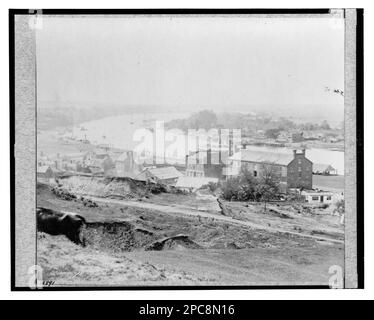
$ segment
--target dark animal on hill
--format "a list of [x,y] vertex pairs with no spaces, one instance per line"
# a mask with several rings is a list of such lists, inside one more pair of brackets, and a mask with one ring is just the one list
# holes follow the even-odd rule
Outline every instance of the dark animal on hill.
[[37,227],[38,231],[44,232],[53,235],[65,235],[69,239],[75,243],[85,246],[85,241],[83,235],[83,228],[86,224],[84,217],[71,213],[66,213],[54,210],[41,207],[38,207],[36,211],[37,219]]

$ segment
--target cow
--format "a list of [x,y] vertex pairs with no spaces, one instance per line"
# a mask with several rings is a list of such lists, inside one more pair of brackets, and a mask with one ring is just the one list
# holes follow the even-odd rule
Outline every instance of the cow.
[[86,224],[86,220],[82,216],[72,213],[61,212],[54,210],[41,207],[37,207],[36,213],[37,217],[37,227],[38,231],[44,232],[53,235],[64,235],[73,242],[80,245],[85,246],[85,240],[82,233],[82,229]]

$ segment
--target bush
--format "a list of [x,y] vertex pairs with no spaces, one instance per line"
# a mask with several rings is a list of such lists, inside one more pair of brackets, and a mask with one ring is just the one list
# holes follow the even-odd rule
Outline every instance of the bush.
[[147,190],[153,194],[156,194],[163,193],[167,192],[166,188],[163,184],[157,183],[148,183],[147,186]]
[[75,195],[64,189],[59,187],[53,187],[52,189],[52,193],[53,193],[58,197],[64,200],[66,200],[71,201],[76,199],[77,198],[76,195]]
[[335,207],[334,212],[338,212],[340,214],[344,214],[345,212],[345,202],[344,200],[340,200],[335,204],[336,208]]
[[207,184],[202,186],[202,189],[208,189],[212,192],[215,192],[220,186],[221,185],[217,182],[218,183],[214,182],[210,182]]
[[285,196],[286,201],[291,202],[305,202],[305,197],[302,195],[298,193],[293,193],[286,195],[286,198]]
[[234,178],[230,178],[223,183],[222,188],[222,196],[225,200],[229,200],[229,201],[233,200],[237,200],[237,196],[239,192],[240,189],[239,184],[239,177],[232,177]]
[[222,184],[222,196],[225,200],[234,201],[232,200],[245,201],[263,201],[265,202],[276,199],[279,199],[280,191],[279,182],[277,176],[270,172],[266,172],[266,168],[264,171],[264,174],[259,177],[254,177],[251,172],[243,168],[239,176],[230,178]]

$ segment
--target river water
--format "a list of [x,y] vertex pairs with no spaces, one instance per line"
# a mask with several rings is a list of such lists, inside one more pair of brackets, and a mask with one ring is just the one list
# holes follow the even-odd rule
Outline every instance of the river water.
[[[133,150],[140,142],[134,140],[134,135],[137,130],[147,128],[154,128],[156,121],[162,121],[166,122],[175,119],[179,119],[188,117],[190,113],[158,113],[154,113],[125,115],[109,117],[83,123],[73,129],[73,137],[80,139],[87,138],[92,144],[109,144],[114,147],[130,150]],[[317,148],[306,149],[306,157],[314,163],[329,164],[338,170],[338,174],[344,174],[344,152]],[[291,153],[292,149],[284,147],[254,146],[249,145],[246,149],[268,151],[284,153]],[[183,164],[184,155],[181,155],[180,159]]]

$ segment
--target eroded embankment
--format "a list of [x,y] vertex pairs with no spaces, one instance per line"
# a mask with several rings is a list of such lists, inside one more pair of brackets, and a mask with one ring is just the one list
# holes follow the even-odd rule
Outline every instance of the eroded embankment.
[[128,178],[93,177],[77,176],[72,176],[61,179],[64,189],[75,194],[96,196],[101,197],[117,197],[123,199],[128,199],[145,196],[148,193],[144,182],[138,181]]
[[149,230],[133,226],[130,222],[122,221],[120,222],[97,222],[87,223],[81,232],[82,232],[85,240],[85,245],[100,250],[118,252],[127,252],[135,250],[157,250],[190,249],[197,249],[202,248],[201,246],[190,239],[187,235],[181,234],[173,236],[166,236],[162,237]]

